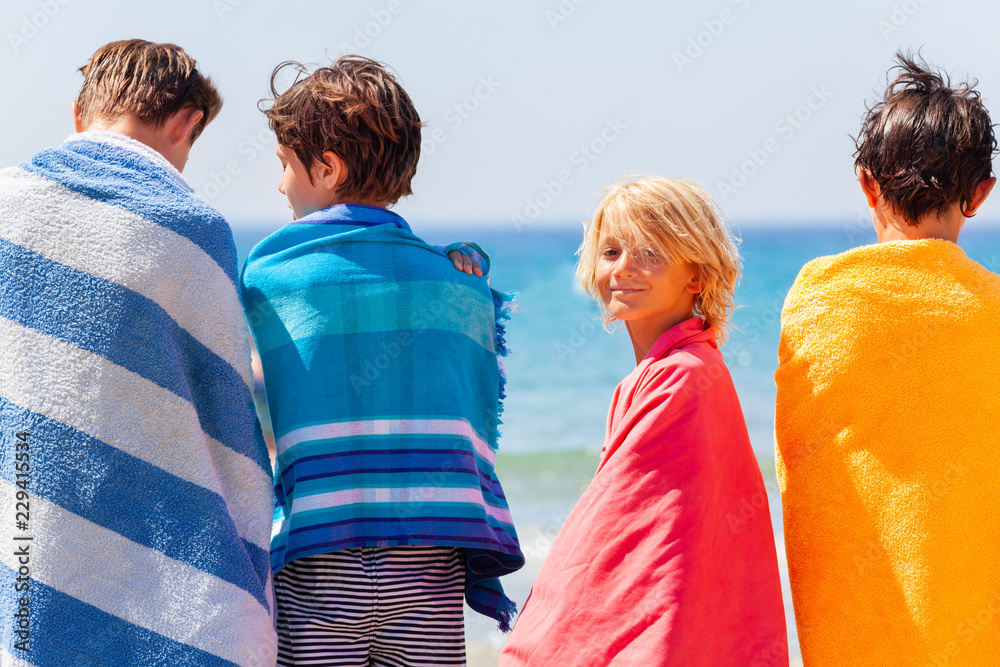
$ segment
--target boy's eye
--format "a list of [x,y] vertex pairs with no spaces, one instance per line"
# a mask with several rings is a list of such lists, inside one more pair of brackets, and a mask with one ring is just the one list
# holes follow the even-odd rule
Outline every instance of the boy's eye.
[[617,255],[619,251],[613,248],[607,248],[602,251],[602,256],[612,257]]

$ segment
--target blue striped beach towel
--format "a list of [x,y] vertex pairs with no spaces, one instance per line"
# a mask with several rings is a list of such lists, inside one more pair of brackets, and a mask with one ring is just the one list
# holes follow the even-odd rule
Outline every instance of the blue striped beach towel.
[[503,379],[497,356],[505,351],[496,324],[504,318],[505,298],[489,288],[487,280],[456,271],[443,252],[415,237],[402,217],[381,208],[351,204],[334,206],[287,225],[260,243],[249,255],[242,278],[244,304],[261,359],[267,398],[276,439],[275,493],[277,502],[270,558],[275,573],[293,559],[350,548],[425,545],[463,547],[466,555],[466,599],[472,608],[496,619],[505,630],[516,612],[496,578],[519,569],[524,562],[506,500],[494,470]]
[[249,340],[236,282],[236,255],[230,228],[218,212],[194,195],[179,173],[154,150],[120,135],[93,132],[73,136],[60,147],[43,151],[22,166],[0,170],[0,609],[0,665],[274,665],[276,652],[268,546],[273,495],[269,460],[252,404]]

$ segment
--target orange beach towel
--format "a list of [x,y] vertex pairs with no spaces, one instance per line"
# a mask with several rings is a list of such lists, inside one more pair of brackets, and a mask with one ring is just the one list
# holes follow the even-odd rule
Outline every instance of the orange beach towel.
[[799,639],[806,667],[833,665],[1000,665],[1000,310],[1000,278],[969,259],[956,244],[940,240],[887,242],[817,259],[805,265],[787,298],[783,313],[777,384],[776,433],[778,477],[783,496],[786,548]]

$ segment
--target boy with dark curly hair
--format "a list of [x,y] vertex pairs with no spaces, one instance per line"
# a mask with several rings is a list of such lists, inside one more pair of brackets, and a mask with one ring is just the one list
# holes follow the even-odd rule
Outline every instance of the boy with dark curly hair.
[[857,140],[856,173],[871,210],[878,243],[808,262],[798,277],[784,305],[777,374],[776,442],[778,476],[782,491],[788,565],[802,654],[806,665],[993,664],[1000,653],[1000,562],[996,557],[1000,525],[991,509],[1000,495],[1000,335],[1000,277],[968,258],[956,243],[967,218],[975,214],[993,188],[992,159],[997,145],[990,118],[973,84],[952,85],[947,76],[910,57],[899,55],[897,70],[882,99],[869,110]]
[[[444,252],[415,237],[406,221],[386,208],[408,194],[419,156],[421,121],[407,93],[381,63],[349,55],[309,74],[298,63],[283,63],[271,75],[272,105],[265,111],[276,137],[283,171],[279,185],[296,219],[260,243],[250,254],[242,278],[244,303],[260,356],[276,440],[275,487],[277,502],[271,552],[278,602],[279,664],[425,664],[465,664],[463,600],[507,629],[515,611],[496,578],[524,564],[507,504],[494,470],[503,382],[496,355],[505,351],[500,325],[505,299],[470,268],[457,272]],[[294,84],[279,94],[275,80],[289,67],[298,71]]]

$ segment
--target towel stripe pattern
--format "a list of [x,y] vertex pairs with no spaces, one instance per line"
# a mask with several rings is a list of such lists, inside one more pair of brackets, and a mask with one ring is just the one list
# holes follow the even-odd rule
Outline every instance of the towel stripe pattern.
[[[67,665],[273,665],[276,649],[268,551],[272,480],[266,449],[254,412],[247,332],[236,282],[236,255],[230,228],[218,212],[194,196],[178,172],[154,150],[119,135],[92,132],[73,136],[60,147],[43,151],[21,166],[0,171],[0,512],[0,577],[2,618],[12,619],[21,607],[29,609],[28,633],[19,635],[9,623],[2,630],[2,664]],[[17,537],[29,537],[29,557],[18,556],[11,547]],[[22,525],[14,522],[17,501],[31,507]]]
[[469,605],[507,626],[514,613],[513,603],[504,596],[497,577],[519,569],[524,562],[506,500],[494,470],[503,383],[497,357],[506,351],[496,323],[504,317],[505,299],[480,278],[456,271],[443,252],[414,236],[403,218],[384,209],[358,205],[338,205],[310,215],[273,233],[250,252],[242,278],[243,300],[260,354],[269,409],[276,438],[275,492],[277,504],[270,559],[275,573],[293,559],[350,548],[410,545],[463,547],[466,553]]

